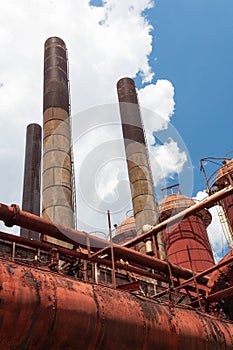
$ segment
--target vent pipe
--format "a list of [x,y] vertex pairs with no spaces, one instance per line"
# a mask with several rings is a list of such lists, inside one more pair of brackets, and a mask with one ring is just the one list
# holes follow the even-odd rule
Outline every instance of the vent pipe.
[[[118,81],[117,86],[118,97],[120,105],[120,111],[125,148],[132,199],[136,227],[136,231],[138,236],[145,232],[145,227],[155,226],[159,221],[159,216],[158,205],[155,198],[154,189],[148,154],[143,126],[142,123],[135,84],[133,80],[129,78],[124,78]],[[158,234],[157,239],[157,243],[161,259],[165,258],[163,242],[161,234]],[[140,247],[141,252],[145,252],[145,246]]]
[[[45,42],[44,61],[44,79],[43,136],[43,208],[42,213],[43,217],[50,220],[69,227],[74,227],[74,219],[72,181],[71,143],[69,91],[67,52],[65,43],[60,38],[52,37]],[[69,246],[68,244],[44,235],[43,239],[50,242],[64,246]]]
[[[41,183],[40,179],[41,175],[41,126],[37,124],[30,124],[27,126],[26,139],[25,155],[24,176],[23,195],[22,206],[22,210],[40,216],[40,193],[41,189],[40,185]],[[40,240],[40,234],[31,230],[20,228],[20,236],[26,238],[36,240]]]

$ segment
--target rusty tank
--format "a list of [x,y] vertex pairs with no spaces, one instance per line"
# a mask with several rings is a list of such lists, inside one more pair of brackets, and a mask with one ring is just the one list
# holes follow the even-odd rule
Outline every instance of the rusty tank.
[[232,349],[233,339],[233,325],[226,321],[221,321],[212,316],[187,308],[168,305],[157,301],[148,301],[146,298],[110,288],[94,284],[89,284],[39,269],[22,266],[2,260],[0,267],[1,289],[1,307],[0,312],[1,332],[0,347],[5,350],[12,349],[84,349],[92,350],[103,349],[119,349],[123,350],[160,349],[178,349],[182,350],[191,349]]
[[[186,268],[192,269],[196,272],[200,272],[207,269],[215,264],[206,229],[211,222],[212,217],[208,210],[204,209],[195,214],[183,219],[178,223],[167,227],[163,232],[164,241],[167,253],[167,259],[171,262]],[[161,220],[162,220],[178,213],[186,208],[192,206],[195,202],[191,199],[181,194],[170,194],[163,199],[160,203]]]

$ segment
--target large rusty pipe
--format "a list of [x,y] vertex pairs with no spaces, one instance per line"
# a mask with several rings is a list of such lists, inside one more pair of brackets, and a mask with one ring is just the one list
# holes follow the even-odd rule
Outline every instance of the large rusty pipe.
[[[16,225],[30,229],[32,229],[36,231],[64,241],[76,245],[80,245],[86,248],[89,241],[92,252],[99,250],[103,247],[109,248],[109,242],[96,237],[94,237],[85,232],[78,231],[68,227],[51,222],[50,221],[20,210],[17,206],[7,206],[0,203],[0,219],[9,226]],[[127,248],[114,244],[114,248],[115,258],[120,258],[131,263],[153,269],[168,274],[169,272],[168,267],[168,263],[159,259],[154,258]],[[178,266],[170,264],[172,272],[174,276],[186,279],[192,277],[192,271],[178,267]],[[208,279],[203,277],[199,282],[204,284],[208,283]]]
[[151,237],[152,234],[157,234],[163,230],[166,229],[167,225],[171,225],[176,223],[183,219],[188,217],[198,212],[203,209],[207,208],[208,209],[213,206],[220,200],[229,196],[233,193],[233,186],[229,186],[217,192],[200,202],[195,204],[173,216],[168,219],[165,220],[157,225],[147,232],[138,237],[135,238],[122,245],[126,247],[130,247],[134,246],[140,242]]
[[71,228],[51,221],[37,216],[33,214],[20,210],[17,205],[8,206],[0,203],[0,219],[8,226],[18,225],[27,229],[31,229],[42,234],[46,234],[56,239],[62,240],[73,245],[79,245],[87,248],[87,239],[91,240],[90,241],[91,249],[94,251],[109,246],[109,242],[94,236],[89,235],[85,232],[76,230]]
[[[55,37],[51,37],[45,41],[44,56],[44,77],[43,130],[43,204],[42,213],[43,217],[50,220],[70,227],[74,227],[74,217],[72,179],[71,144],[71,131],[70,118],[68,69],[66,45],[62,39]],[[55,240],[45,235],[43,239],[54,243],[68,246],[66,243]]]
[[0,296],[1,300],[0,309],[1,326],[0,331],[0,350],[10,349],[14,350],[19,349],[37,350],[42,349],[66,349],[73,350],[80,349],[99,350],[103,349],[122,350],[152,350],[156,349],[183,350],[214,350],[231,350],[233,342],[233,323],[181,306],[172,308],[167,304],[160,303],[119,290],[81,282],[55,273],[8,262],[2,260],[0,266]]
[[[155,198],[153,182],[146,143],[137,96],[136,88],[133,80],[129,78],[123,78],[118,81],[117,85],[117,89],[120,108],[120,111],[127,163],[132,199],[137,235],[139,236],[144,232],[143,227],[145,225],[156,225],[159,221],[159,216],[158,205]],[[161,235],[158,235],[157,238],[159,251],[161,260],[165,258],[165,253]],[[143,248],[139,250],[143,251]]]
[[[22,208],[23,210],[34,214],[40,216],[40,211],[41,183],[41,137],[42,135],[41,126],[37,124],[30,124],[27,126],[26,139],[25,154],[24,177],[23,193]],[[20,232],[20,236],[33,239],[39,239],[40,235],[36,232],[32,230],[21,228]]]

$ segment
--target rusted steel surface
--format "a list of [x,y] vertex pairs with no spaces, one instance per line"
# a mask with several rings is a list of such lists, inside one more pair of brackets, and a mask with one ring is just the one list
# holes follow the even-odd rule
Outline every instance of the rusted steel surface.
[[137,279],[137,281],[130,282],[117,286],[118,289],[128,291],[132,291],[139,290],[140,288],[140,283]]
[[[206,228],[211,221],[211,214],[206,210],[202,210],[197,213],[181,220],[180,222],[173,225],[168,225],[166,229],[162,231],[167,254],[167,260],[172,263],[185,268],[191,269],[196,272],[204,271],[215,264],[212,251],[207,234]],[[171,194],[164,198],[159,204],[161,218],[162,222],[166,218],[178,213],[183,210],[188,208],[195,203],[195,202],[187,197],[180,194]],[[190,255],[189,257],[188,251]]]
[[231,297],[233,296],[233,286],[226,288],[210,295],[208,296],[207,300],[211,302],[226,298]]
[[160,223],[147,232],[138,237],[135,238],[128,242],[123,245],[126,247],[130,247],[134,246],[143,240],[149,238],[152,234],[156,234],[164,229],[166,229],[167,225],[175,224],[181,220],[190,216],[205,208],[209,208],[215,205],[218,201],[223,199],[233,194],[233,186],[229,186],[213,194],[205,199],[199,203],[192,205],[192,206],[169,218]]
[[[42,135],[41,126],[37,124],[31,124],[27,126],[26,143],[25,154],[24,177],[22,208],[22,209],[39,216],[40,214],[40,204],[41,182],[40,178],[41,174],[41,139]],[[23,237],[34,239],[39,239],[40,235],[36,232],[22,228],[21,227],[20,234]]]
[[196,272],[200,272],[205,270],[209,268],[214,265],[214,261],[211,248],[209,242],[205,239],[207,234],[199,217],[191,216],[183,220],[177,225],[171,226],[165,231],[164,235],[164,239],[167,249],[167,257],[168,261],[179,266],[189,269],[191,269],[191,263],[188,256],[187,246],[188,246],[190,253],[192,264],[192,269]]
[[[210,275],[208,274],[213,273],[210,278],[207,285],[208,285],[209,290],[207,295],[209,295],[210,290],[212,289],[215,283],[218,278],[215,278],[220,275],[221,275],[221,270],[219,274],[219,270],[223,267],[227,266],[232,266],[233,262],[233,254],[231,250],[230,254],[227,254],[226,259],[222,259],[219,263],[202,272],[195,275],[196,280],[200,277]],[[179,285],[172,290],[178,290],[190,284],[194,280],[194,276]],[[157,294],[156,293],[156,297],[162,296],[164,295],[172,289],[170,288],[167,289]]]
[[[40,249],[47,252],[51,251],[54,247],[54,245],[37,240],[28,239],[23,237],[21,237],[3,232],[0,231],[0,239],[10,242],[14,242],[18,244],[23,245],[27,247],[31,247],[33,248]],[[88,254],[82,253],[84,252],[69,249],[61,247],[56,248],[60,254],[76,258],[84,259],[88,260]]]
[[[11,242],[14,242],[18,244],[23,245],[26,247],[30,247],[43,250],[44,251],[49,252],[55,247],[51,244],[35,240],[32,240],[25,238],[2,232],[0,232],[0,239]],[[149,278],[168,283],[169,279],[164,275],[159,275],[161,274],[151,272],[146,269],[134,266],[121,262],[115,261],[115,267],[123,271],[128,271],[137,274],[137,275],[149,277]],[[74,250],[62,247],[57,247],[57,252],[63,256],[75,258],[85,260],[90,260],[88,253],[86,252]],[[107,259],[102,259],[97,256],[92,260],[102,266],[111,267],[112,265],[111,260]]]
[[230,318],[233,319],[233,250],[231,250],[219,263],[220,268],[212,273],[207,285],[208,286],[207,299],[209,302],[216,301],[220,301],[221,306],[223,310],[227,312]]
[[153,225],[157,223],[159,218],[158,206],[155,200],[151,170],[149,165],[148,154],[141,117],[138,102],[136,88],[133,80],[129,78],[123,78],[117,82],[117,89],[120,107],[120,111],[125,148],[131,192],[137,235],[141,235],[143,225]]
[[[123,259],[137,265],[144,266],[151,268],[164,273],[168,276],[169,272],[168,263],[159,259],[145,255],[131,249],[127,249],[127,248],[119,246],[115,246],[114,250],[115,254],[115,257],[122,259]],[[192,276],[192,271],[185,269],[173,264],[170,264],[171,271],[173,276],[177,277],[181,277],[185,279],[191,278]],[[208,278],[204,277],[200,277],[198,281],[202,284],[206,284],[208,282]]]
[[[9,225],[18,225],[22,227],[34,229],[36,232],[46,233],[51,236],[76,245],[80,245],[86,248],[88,240],[93,251],[97,251],[102,247],[106,247],[109,251],[109,242],[103,240],[88,234],[88,233],[75,230],[49,221],[26,212],[20,211],[15,205],[9,206],[0,203],[0,219]],[[114,252],[115,258],[122,259],[138,266],[148,267],[163,273],[168,274],[168,263],[159,259],[152,257],[146,255],[119,245],[114,245]],[[176,277],[181,277],[185,279],[192,277],[192,271],[170,264],[172,272]],[[201,277],[199,283],[206,284],[209,280],[205,277]]]
[[140,112],[135,84],[133,80],[129,78],[123,78],[118,81],[117,86],[118,100],[119,98],[121,117],[122,123],[122,127],[124,139],[126,146],[129,144],[141,143],[142,145],[146,145],[146,143],[142,124]]
[[223,285],[228,286],[233,285],[233,250],[232,250],[216,265],[220,267],[212,273],[208,283],[209,291],[210,294],[219,290],[225,286]]
[[[70,227],[74,227],[74,209],[72,181],[71,142],[69,92],[67,51],[65,44],[60,38],[52,37],[45,41],[44,58],[44,103],[43,126],[43,181],[42,216],[47,219],[63,224]],[[71,248],[67,243],[59,241],[44,234],[43,240],[51,242],[58,245],[64,245]]]
[[176,307],[170,308],[167,304],[157,303],[141,297],[134,296],[129,293],[97,285],[93,285],[81,282],[53,273],[27,267],[1,260],[0,267],[0,325],[0,350],[42,350],[53,350],[57,349],[68,350],[86,349],[91,350],[105,349],[138,350],[152,350],[156,349],[183,350],[191,349],[210,350],[233,349],[233,324],[195,311],[187,308]]
[[57,37],[51,37],[45,41],[44,62],[44,112],[47,108],[54,107],[59,107],[69,112],[69,99],[68,88],[67,69],[67,65],[66,48],[65,44],[63,40]]

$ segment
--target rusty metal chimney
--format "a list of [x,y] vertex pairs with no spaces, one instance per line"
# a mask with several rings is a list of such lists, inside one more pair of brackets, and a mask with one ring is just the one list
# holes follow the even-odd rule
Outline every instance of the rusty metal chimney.
[[[37,124],[30,124],[27,126],[26,139],[25,155],[24,176],[23,195],[22,206],[22,210],[29,212],[36,215],[40,216],[40,208],[41,176],[41,126]],[[20,236],[23,237],[37,240],[41,239],[39,233],[27,229],[21,228],[20,232]]]
[[[60,38],[52,37],[45,42],[44,63],[44,105],[43,110],[44,114],[43,127],[43,208],[42,213],[43,217],[53,221],[70,227],[74,227],[74,214],[72,184],[71,137],[69,91],[68,70],[67,51],[65,43]],[[43,239],[56,244],[67,246],[67,244],[58,240],[45,236]]]
[[[142,234],[145,229],[151,225],[156,225],[159,220],[159,216],[158,205],[155,198],[154,190],[146,143],[140,112],[135,84],[133,80],[129,78],[123,78],[117,82],[117,89],[120,106],[120,111],[122,124],[122,128],[124,140],[131,191],[137,235]],[[160,258],[164,259],[165,256],[162,238],[158,234],[157,239],[158,248],[160,253]],[[143,247],[139,249],[143,252]]]

